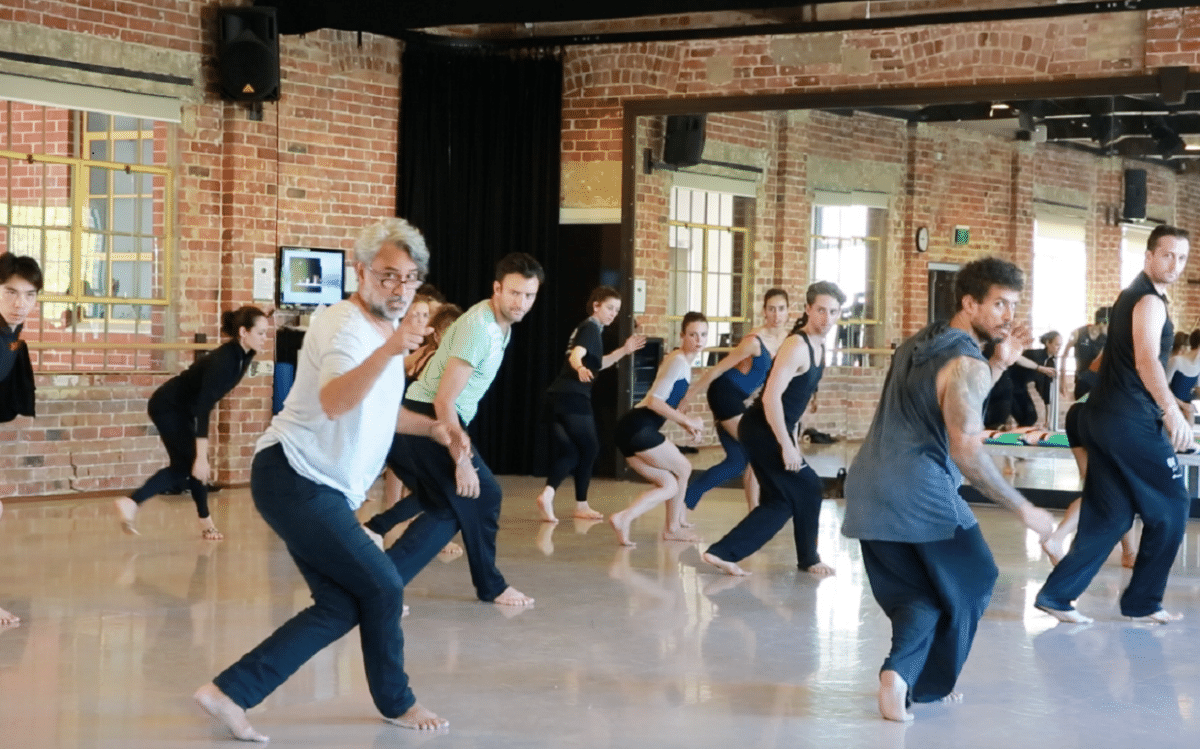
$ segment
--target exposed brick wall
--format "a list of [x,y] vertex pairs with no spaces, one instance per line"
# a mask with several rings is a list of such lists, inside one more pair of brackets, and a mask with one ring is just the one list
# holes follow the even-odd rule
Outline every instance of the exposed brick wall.
[[[194,332],[218,340],[220,312],[252,302],[252,258],[274,257],[278,244],[351,249],[357,230],[369,221],[394,214],[399,106],[399,42],[364,34],[361,49],[354,33],[327,31],[281,38],[281,64],[285,97],[278,103],[264,103],[262,121],[251,121],[244,106],[221,102],[215,91],[212,42],[217,3],[188,0],[78,0],[16,0],[0,6],[0,22],[25,22],[194,53],[198,78],[209,82],[203,103],[187,105],[172,148],[177,155],[177,227],[176,340],[190,341]],[[165,455],[146,414],[146,400],[167,376],[126,373],[38,376],[38,417],[0,426],[0,496],[131,489],[165,463]],[[215,410],[210,431],[217,481],[235,483],[246,482],[254,443],[270,419],[271,378],[247,377]],[[186,352],[177,358],[176,372],[192,360]],[[273,342],[259,358],[272,357]]]

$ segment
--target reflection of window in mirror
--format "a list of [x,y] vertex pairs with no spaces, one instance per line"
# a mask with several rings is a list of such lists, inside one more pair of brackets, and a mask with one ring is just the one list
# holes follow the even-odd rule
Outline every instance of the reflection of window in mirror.
[[[1031,280],[1032,292],[1030,319],[1033,335],[1037,337],[1051,330],[1057,330],[1065,336],[1091,320],[1086,301],[1086,274],[1087,262],[1085,221],[1082,217],[1059,215],[1038,210],[1035,215],[1033,251],[1033,271]],[[1018,309],[1018,319],[1025,318]]]
[[1123,289],[1129,286],[1136,277],[1144,268],[1146,248],[1152,228],[1148,226],[1140,226],[1125,224],[1122,228],[1121,251],[1121,288]]
[[[753,306],[748,299],[751,292],[752,230],[755,212],[755,198],[724,192],[675,186],[672,190],[668,222],[668,245],[671,251],[669,316],[676,321],[689,311],[702,311],[709,319],[708,348],[732,348],[753,325]],[[718,355],[711,351],[702,364],[713,364]]]
[[841,321],[826,343],[826,364],[838,366],[885,366],[886,354],[870,351],[882,347],[882,322],[881,318],[883,286],[881,282],[882,239],[886,234],[886,208],[850,203],[835,204],[839,199],[838,194],[828,195],[819,192],[813,210],[812,251],[809,281],[832,281],[840,287],[847,297]]

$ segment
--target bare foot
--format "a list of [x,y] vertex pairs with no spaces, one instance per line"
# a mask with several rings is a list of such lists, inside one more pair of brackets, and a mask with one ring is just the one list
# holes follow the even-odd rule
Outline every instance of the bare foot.
[[687,542],[692,543],[701,541],[701,537],[694,533],[686,530],[682,528],[664,530],[662,537],[663,541],[670,541]]
[[4,609],[0,607],[0,626],[15,625],[20,623],[20,618]]
[[598,521],[603,519],[603,515],[590,507],[588,503],[577,503],[576,507],[573,514],[573,519],[594,520]]
[[510,586],[509,586],[491,602],[498,605],[516,607],[521,607],[533,605],[535,600],[531,597],[527,596]]
[[694,528],[695,524],[689,520],[689,511],[685,510],[680,514],[678,521],[678,526],[682,528]]
[[555,515],[553,508],[553,501],[555,494],[555,489],[547,485],[537,497],[537,503],[542,516],[542,522],[557,523],[558,520]]
[[260,742],[268,742],[270,738],[255,731],[248,721],[244,709],[237,705],[214,684],[209,683],[196,691],[193,696],[194,700],[211,716],[224,724],[238,740]]
[[631,522],[628,518],[628,509],[611,515],[609,521],[617,536],[619,544],[629,547],[635,547],[635,544],[629,537]]
[[544,523],[539,525],[535,541],[535,546],[546,556],[552,555],[554,551],[553,536],[553,532],[556,527],[557,523],[551,524]]
[[835,569],[831,566],[823,562],[819,562],[804,569],[810,574],[816,577],[827,577],[835,574]]
[[1056,618],[1061,622],[1079,624],[1093,622],[1093,619],[1080,613],[1076,609],[1062,610],[1057,610],[1044,606],[1035,604],[1036,608]]
[[387,722],[404,728],[424,731],[444,729],[449,726],[448,720],[438,716],[416,702],[410,709],[400,716],[395,718],[384,718]]
[[885,670],[880,672],[880,683],[878,695],[878,705],[882,717],[887,720],[901,722],[907,722],[914,720],[914,715],[907,711],[906,705],[907,689],[907,683],[894,670]]
[[1041,543],[1041,547],[1047,555],[1053,566],[1057,566],[1067,551],[1064,541],[1052,535]]
[[446,563],[450,562],[460,557],[464,554],[464,550],[462,546],[454,542],[449,542],[439,552],[437,557],[441,562]]
[[941,698],[941,702],[946,704],[953,703],[961,703],[964,697],[963,693],[957,692],[952,692]]
[[704,561],[716,567],[728,575],[733,576],[748,576],[752,573],[743,569],[735,563],[724,560],[716,556],[709,552],[704,552],[701,556]]
[[129,497],[121,497],[114,501],[114,505],[119,515],[122,530],[127,534],[134,535],[139,535],[134,523],[138,510],[138,504]]
[[210,518],[200,519],[200,526],[202,538],[207,541],[221,541],[224,537],[215,526],[210,516]]
[[1162,625],[1181,620],[1183,619],[1183,613],[1170,613],[1165,610],[1161,609],[1156,612],[1149,615],[1129,618],[1130,622]]

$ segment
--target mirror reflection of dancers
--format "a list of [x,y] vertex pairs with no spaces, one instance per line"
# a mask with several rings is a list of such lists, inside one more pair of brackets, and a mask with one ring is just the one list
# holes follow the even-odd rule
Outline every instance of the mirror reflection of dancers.
[[764,295],[763,308],[764,324],[748,333],[737,346],[691,385],[681,404],[685,404],[692,393],[705,389],[707,400],[715,420],[717,436],[726,454],[723,460],[703,471],[689,481],[685,502],[688,510],[693,510],[706,492],[738,476],[743,476],[743,486],[749,510],[753,510],[759,503],[759,486],[752,468],[748,469],[746,452],[737,439],[740,421],[746,409],[745,403],[765,382],[774,357],[788,334],[789,308],[790,301],[787,291],[772,287]]
[[588,301],[590,316],[577,326],[568,345],[567,358],[562,370],[548,389],[547,397],[552,414],[551,437],[553,461],[548,472],[546,485],[536,500],[544,522],[557,523],[552,504],[557,488],[569,473],[573,475],[576,504],[572,517],[588,520],[601,520],[603,515],[591,508],[588,502],[588,491],[594,463],[599,451],[599,442],[591,399],[592,385],[596,374],[645,346],[645,337],[636,333],[628,337],[622,346],[608,354],[603,353],[601,334],[603,329],[613,323],[619,313],[622,301],[618,292],[610,286],[600,286],[592,291]]
[[184,372],[170,379],[156,390],[148,401],[148,413],[168,454],[169,465],[155,474],[133,493],[114,501],[124,531],[129,534],[139,534],[134,523],[140,504],[154,496],[186,483],[196,505],[202,537],[210,541],[218,541],[224,538],[214,525],[207,502],[210,467],[208,457],[208,435],[210,414],[216,404],[241,381],[256,353],[265,347],[268,321],[265,313],[257,307],[245,306],[237,310],[223,312],[221,331],[231,339],[207,355],[198,359]]
[[823,496],[822,480],[804,460],[795,438],[798,424],[823,374],[825,355],[824,340],[838,323],[846,296],[834,283],[821,281],[807,287],[805,312],[778,350],[762,392],[741,420],[739,437],[761,486],[761,502],[733,529],[703,554],[703,559],[730,575],[749,575],[736,563],[763,547],[791,518],[799,569],[821,576],[834,574],[834,569],[821,561],[817,548],[818,525]]
[[662,538],[668,541],[699,541],[698,537],[684,529],[684,500],[691,464],[675,445],[665,439],[660,430],[668,419],[683,427],[697,441],[702,436],[703,424],[699,418],[688,416],[676,408],[689,386],[692,364],[706,345],[708,329],[706,316],[698,312],[689,312],[683,317],[681,345],[664,358],[649,392],[638,404],[619,419],[615,428],[614,441],[630,467],[653,484],[625,509],[611,515],[609,520],[621,545],[634,546],[629,534],[634,520],[664,501],[668,502]]
[[[35,416],[34,379],[28,347],[20,337],[25,321],[37,305],[37,297],[43,286],[43,275],[37,260],[28,256],[17,256],[11,253],[0,253],[0,423],[10,422],[20,416]],[[0,607],[0,629],[19,624],[20,617]],[[3,513],[3,504],[0,500],[0,517]]]

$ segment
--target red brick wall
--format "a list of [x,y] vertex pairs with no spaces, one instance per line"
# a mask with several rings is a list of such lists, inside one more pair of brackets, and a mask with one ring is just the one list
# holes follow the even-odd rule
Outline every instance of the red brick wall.
[[[394,213],[399,102],[399,42],[365,34],[361,49],[354,33],[326,31],[281,38],[284,99],[263,105],[263,121],[250,121],[243,106],[221,102],[212,83],[214,3],[183,0],[75,0],[12,0],[0,6],[0,22],[24,22],[193,53],[210,86],[203,103],[185,106],[184,123],[177,127],[177,340],[190,341],[194,333],[206,333],[210,342],[219,339],[219,311],[252,303],[251,259],[275,256],[277,246],[291,244],[350,249],[359,227]],[[165,453],[151,429],[145,410],[148,397],[166,378],[162,374],[38,375],[38,417],[0,426],[0,497],[96,490],[131,490],[165,462]],[[271,377],[246,378],[216,409],[210,433],[217,481],[245,483],[254,442],[270,419]],[[272,341],[260,357],[272,357]],[[176,370],[192,360],[184,353]]]

